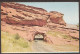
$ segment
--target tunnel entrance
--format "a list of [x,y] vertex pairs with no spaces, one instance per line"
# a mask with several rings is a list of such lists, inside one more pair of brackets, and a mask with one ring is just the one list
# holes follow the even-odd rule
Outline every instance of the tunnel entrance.
[[45,34],[40,32],[36,32],[34,36],[34,40],[44,40]]
[[34,40],[44,40],[44,38],[41,34],[37,34],[37,36],[36,34]]

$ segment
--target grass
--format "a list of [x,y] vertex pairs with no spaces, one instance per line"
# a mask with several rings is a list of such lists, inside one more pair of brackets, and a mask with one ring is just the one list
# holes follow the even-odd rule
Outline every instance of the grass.
[[55,32],[51,31],[48,31],[47,34],[52,36],[55,37],[59,37],[65,39],[67,39],[72,40],[70,39],[77,40],[75,39],[74,39],[70,36],[62,33],[58,31],[53,31]]
[[29,42],[24,40],[24,39],[19,36],[19,34],[9,34],[11,33],[1,31],[1,50],[2,54],[4,52],[31,52],[32,51],[29,45]]
[[48,31],[47,34],[48,34],[55,37],[65,37],[64,34],[60,33],[62,32],[54,31],[56,32],[52,31]]
[[15,33],[14,39],[18,40],[19,38],[20,40],[20,37],[18,33],[16,35]]

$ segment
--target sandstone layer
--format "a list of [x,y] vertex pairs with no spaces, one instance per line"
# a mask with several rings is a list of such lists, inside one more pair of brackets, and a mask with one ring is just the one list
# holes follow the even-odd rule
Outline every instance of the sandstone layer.
[[45,10],[44,9],[31,6],[26,5],[28,6],[21,4],[9,2],[4,2],[2,3],[1,4],[1,20],[4,21],[9,24],[13,24],[18,25],[16,24],[20,25],[24,25],[37,26],[42,26],[46,25],[49,19],[50,19],[51,22],[65,25],[65,23],[63,19],[63,14],[62,14],[58,12],[54,12],[56,11],[50,12],[50,13]]

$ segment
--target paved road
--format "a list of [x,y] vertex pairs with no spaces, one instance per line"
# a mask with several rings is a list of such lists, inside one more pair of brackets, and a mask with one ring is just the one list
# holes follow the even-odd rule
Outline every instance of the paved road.
[[35,52],[54,52],[54,50],[52,46],[45,43],[44,41],[40,40],[35,40],[32,45],[33,48]]

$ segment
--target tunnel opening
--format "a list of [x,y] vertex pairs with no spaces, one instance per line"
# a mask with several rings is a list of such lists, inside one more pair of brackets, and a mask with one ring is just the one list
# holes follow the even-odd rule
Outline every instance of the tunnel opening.
[[45,34],[43,33],[37,32],[36,34],[35,32],[34,39],[35,40],[39,40],[43,41],[44,39]]
[[41,34],[37,34],[37,36],[36,34],[34,40],[44,40],[44,38]]

